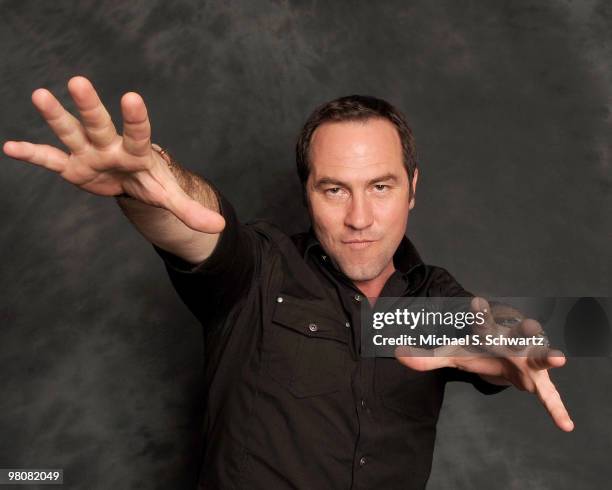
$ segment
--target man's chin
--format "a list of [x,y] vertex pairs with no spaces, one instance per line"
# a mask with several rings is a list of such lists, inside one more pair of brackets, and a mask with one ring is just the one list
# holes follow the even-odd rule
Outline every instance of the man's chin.
[[370,281],[377,278],[381,274],[382,270],[374,269],[370,267],[364,267],[362,268],[353,266],[351,267],[341,268],[342,272],[353,282],[365,282]]

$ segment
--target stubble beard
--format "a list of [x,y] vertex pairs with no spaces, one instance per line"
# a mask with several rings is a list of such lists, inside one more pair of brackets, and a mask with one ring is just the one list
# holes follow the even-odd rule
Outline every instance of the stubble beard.
[[345,274],[347,278],[354,282],[363,282],[372,280],[378,277],[385,269],[390,259],[379,255],[373,259],[365,263],[353,263],[347,259],[342,258],[342,259],[333,258],[338,269]]

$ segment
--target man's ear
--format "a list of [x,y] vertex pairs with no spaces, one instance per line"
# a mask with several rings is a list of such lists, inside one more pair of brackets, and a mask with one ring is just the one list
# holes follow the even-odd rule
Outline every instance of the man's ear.
[[409,197],[410,195],[409,208],[411,210],[414,208],[415,204],[415,199],[416,187],[418,179],[418,169],[417,167],[414,171],[413,177],[411,182],[409,184],[410,186]]

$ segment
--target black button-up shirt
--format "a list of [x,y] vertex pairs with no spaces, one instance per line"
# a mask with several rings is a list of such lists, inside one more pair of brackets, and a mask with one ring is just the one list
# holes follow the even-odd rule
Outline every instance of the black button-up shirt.
[[[204,433],[205,448],[200,483],[201,489],[424,489],[430,472],[438,416],[447,380],[471,381],[483,393],[495,393],[502,388],[486,383],[478,376],[446,368],[423,373],[410,370],[394,359],[360,357],[360,303],[368,299],[336,268],[311,231],[290,237],[266,222],[239,223],[229,202],[218,193],[226,226],[211,257],[195,267],[158,248],[177,293],[203,325],[205,348],[205,379],[207,394]],[[393,258],[396,270],[386,283],[380,296],[464,296],[469,294],[444,269],[424,264],[408,239],[404,237]]]

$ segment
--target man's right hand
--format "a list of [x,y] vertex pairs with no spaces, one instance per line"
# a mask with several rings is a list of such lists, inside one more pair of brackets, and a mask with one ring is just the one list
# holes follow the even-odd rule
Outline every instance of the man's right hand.
[[86,191],[103,196],[115,196],[124,193],[146,204],[168,210],[187,226],[193,230],[211,234],[221,233],[225,225],[223,217],[187,195],[162,157],[151,147],[151,128],[144,102],[141,96],[133,92],[125,93],[120,101],[123,120],[123,135],[118,134],[109,114],[88,79],[77,75],[68,81],[68,89],[80,113],[81,121],[68,112],[48,89],[38,89],[32,93],[32,102],[57,136],[67,146],[69,154],[54,146],[13,141],[6,141],[2,150],[10,157],[38,165],[58,173],[67,181]]

